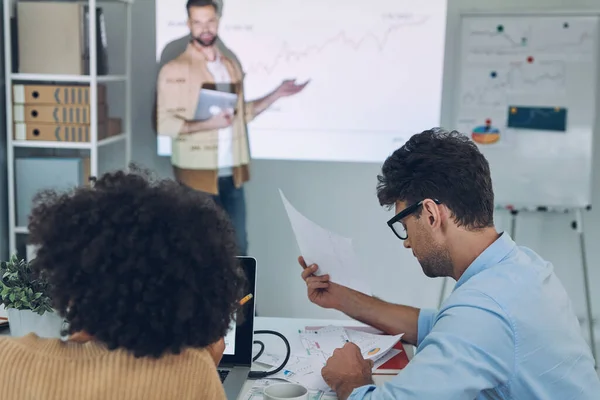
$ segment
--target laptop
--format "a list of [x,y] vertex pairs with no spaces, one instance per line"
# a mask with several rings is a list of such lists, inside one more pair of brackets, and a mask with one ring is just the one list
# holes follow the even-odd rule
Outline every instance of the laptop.
[[238,94],[222,91],[203,88],[200,91],[195,113],[194,119],[200,121],[206,120],[222,112],[229,111],[233,113],[237,106]]
[[256,269],[257,264],[256,259],[249,257],[238,257],[248,280],[248,288],[249,294],[253,294],[253,298],[242,306],[241,310],[244,314],[241,323],[232,322],[231,328],[225,338],[225,349],[224,354],[218,369],[225,391],[228,400],[236,400],[238,397],[247,379],[252,363],[252,355],[254,324],[255,307]]

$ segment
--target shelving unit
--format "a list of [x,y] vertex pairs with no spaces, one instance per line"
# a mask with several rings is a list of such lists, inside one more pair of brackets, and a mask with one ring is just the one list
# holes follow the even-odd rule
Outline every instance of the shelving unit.
[[[123,169],[129,165],[131,158],[131,119],[132,103],[131,82],[132,62],[131,58],[132,48],[132,6],[135,0],[90,0],[79,2],[89,6],[89,30],[88,34],[90,54],[89,60],[90,68],[90,75],[25,74],[12,72],[12,44],[11,17],[18,0],[3,0],[4,36],[6,83],[6,120],[8,179],[9,245],[9,252],[13,255],[17,250],[17,236],[28,234],[27,227],[16,226],[15,149],[20,148],[51,149],[72,149],[89,151],[90,167],[90,174],[94,177],[98,175],[99,167],[99,149],[112,144],[122,143],[125,148],[125,157]],[[118,135],[99,140],[98,135],[98,100],[90,100],[90,142],[80,142],[27,141],[14,139],[13,102],[12,88],[14,83],[34,82],[53,84],[90,84],[90,99],[97,99],[98,83],[120,82],[125,85],[125,107],[123,118],[122,133]],[[125,75],[116,75],[98,76],[97,69],[97,30],[96,5],[105,4],[122,4],[125,9],[126,26],[125,31]]]

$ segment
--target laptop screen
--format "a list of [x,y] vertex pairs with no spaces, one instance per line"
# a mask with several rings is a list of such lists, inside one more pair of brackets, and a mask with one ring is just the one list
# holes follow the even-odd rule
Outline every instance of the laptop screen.
[[238,257],[239,260],[248,280],[248,294],[252,294],[252,298],[239,309],[242,314],[241,322],[233,321],[225,338],[225,349],[221,364],[224,365],[245,365],[250,366],[252,362],[252,353],[254,324],[255,302],[256,296],[255,292],[256,282],[256,259],[249,257]]
[[225,338],[225,350],[223,354],[226,355],[234,355],[235,353],[235,340],[237,324],[234,320],[230,326],[230,329]]

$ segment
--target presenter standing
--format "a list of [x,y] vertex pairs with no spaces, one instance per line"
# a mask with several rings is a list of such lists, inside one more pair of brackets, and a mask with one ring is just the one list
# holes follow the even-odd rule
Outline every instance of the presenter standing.
[[[218,5],[210,0],[187,0],[188,24],[191,38],[186,50],[173,60],[164,65],[160,71],[157,84],[157,134],[172,137],[172,161],[175,177],[182,184],[196,190],[210,193],[229,215],[234,225],[240,254],[244,256],[247,252],[246,211],[243,184],[249,180],[250,151],[246,124],[281,98],[294,95],[303,90],[307,83],[299,85],[293,79],[282,82],[274,91],[259,99],[247,102],[244,97],[243,73],[238,64],[224,55],[216,46],[219,24]],[[196,110],[203,100],[201,93],[202,89],[229,92],[237,95],[236,107],[223,109],[215,105],[210,107],[212,116],[204,119],[196,119]]]

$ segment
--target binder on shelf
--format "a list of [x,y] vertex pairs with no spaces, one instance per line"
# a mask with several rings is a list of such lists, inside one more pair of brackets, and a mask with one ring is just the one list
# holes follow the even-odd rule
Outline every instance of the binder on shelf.
[[[29,122],[17,122],[14,127],[14,140],[23,141],[46,141],[65,142],[88,143],[91,141],[91,132],[90,125],[64,124],[60,123],[56,124]],[[117,118],[110,118],[104,123],[99,124],[98,129],[98,140],[100,140],[122,134],[121,120]]]
[[[88,34],[89,30],[89,7],[85,4],[55,1],[34,2],[30,1],[18,1],[17,6],[17,17],[19,68],[19,72],[37,74],[59,74],[78,75],[89,74],[90,68],[89,64],[90,58]],[[108,75],[108,59],[107,54],[106,31],[102,9],[97,7],[97,75]]]
[[[80,106],[74,105],[70,106],[50,105],[23,105],[15,104],[13,107],[14,122],[29,122],[52,123],[83,124],[91,124],[90,113],[91,111],[90,106]],[[104,122],[107,118],[107,109],[106,105],[98,104],[98,123]]]
[[[107,44],[107,36],[104,16],[103,11],[100,7],[96,7],[96,38],[97,60],[97,75],[106,75],[109,73]],[[84,46],[83,56],[84,72],[86,75],[90,75],[90,63],[89,32],[89,6],[84,6],[83,32],[84,36],[83,42]]]
[[[31,105],[35,104],[58,105],[90,105],[90,85],[49,85],[31,84],[13,84],[13,104],[26,104]],[[97,104],[105,104],[107,97],[105,84],[99,84],[97,87]]]
[[[61,124],[51,124],[19,122],[15,124],[14,135],[14,140],[25,141],[40,141],[67,142],[90,143],[91,139],[91,125]],[[109,136],[105,123],[98,126],[98,140],[101,140]]]

